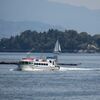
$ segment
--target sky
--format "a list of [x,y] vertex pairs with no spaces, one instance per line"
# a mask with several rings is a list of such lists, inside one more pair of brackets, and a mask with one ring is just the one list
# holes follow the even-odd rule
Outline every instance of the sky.
[[64,27],[66,27],[68,29],[75,29],[81,31],[86,31],[92,33],[99,33],[100,35],[100,0],[0,0],[0,19],[11,21],[36,21],[46,23],[52,25],[58,25]]
[[68,4],[76,6],[81,6],[85,7],[89,9],[100,9],[100,0],[49,0],[49,1],[61,3]]
[[[38,12],[41,13],[43,13],[38,11],[41,11],[39,7],[41,7],[43,5],[45,8],[43,9],[47,9],[46,8],[48,5],[48,4],[52,2],[57,3],[57,5],[62,4],[64,4],[66,7],[68,4],[78,7],[76,6],[81,7],[85,7],[91,10],[95,10],[99,9],[100,11],[100,0],[0,0],[0,19],[14,20],[40,20],[36,18],[39,17]],[[47,6],[46,5],[47,2]],[[40,17],[42,17],[41,15]],[[33,16],[33,19],[32,18]]]

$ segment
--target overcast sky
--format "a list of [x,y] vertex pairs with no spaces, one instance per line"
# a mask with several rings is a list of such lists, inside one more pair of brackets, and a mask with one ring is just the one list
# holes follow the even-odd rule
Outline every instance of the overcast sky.
[[[98,9],[100,10],[100,0],[0,0],[0,19],[13,20],[40,20],[36,18],[40,17],[40,19],[45,16],[42,16],[43,13],[41,11],[41,7],[44,8],[44,12],[47,8],[49,10],[48,5],[49,7],[49,4],[52,8],[53,3],[56,3],[56,5],[62,4],[63,3],[65,7],[66,6],[67,8],[68,4],[78,7],[76,6],[78,6],[87,8],[91,10]],[[55,6],[54,10],[56,8]],[[59,5],[62,6],[63,6],[63,5]],[[47,11],[49,12],[51,11],[49,11]],[[41,17],[40,15],[41,13]],[[65,10],[66,12],[66,9]]]
[[8,20],[9,21],[37,21],[53,25],[61,25],[63,27],[67,27],[68,29],[70,28],[82,31],[85,31],[93,33],[100,33],[100,0],[0,0],[0,19]]
[[76,6],[81,6],[91,9],[100,9],[100,0],[48,0],[51,1],[61,3],[70,4]]

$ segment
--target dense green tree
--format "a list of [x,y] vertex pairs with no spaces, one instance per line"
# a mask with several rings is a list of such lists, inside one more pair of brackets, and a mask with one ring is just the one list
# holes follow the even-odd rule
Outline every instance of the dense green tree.
[[88,44],[97,45],[100,49],[100,35],[96,35],[92,36],[85,32],[78,33],[78,32],[74,30],[69,30],[61,31],[54,29],[56,30],[52,29],[50,29],[46,32],[39,32],[28,30],[27,30],[23,32],[19,35],[15,36],[11,36],[10,38],[2,38],[0,41],[0,51],[30,51],[32,48],[34,51],[35,52],[53,52],[54,46],[57,39],[58,39],[61,45],[62,51],[63,52],[73,52],[83,49],[81,50],[86,50],[88,45]]
[[93,38],[95,42],[98,46],[100,49],[100,35],[94,35]]

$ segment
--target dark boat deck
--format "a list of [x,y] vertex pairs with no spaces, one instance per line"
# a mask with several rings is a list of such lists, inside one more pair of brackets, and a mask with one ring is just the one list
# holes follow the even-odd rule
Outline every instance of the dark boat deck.
[[18,65],[20,63],[18,62],[11,62],[5,61],[1,61],[0,64],[9,64]]
[[72,63],[58,63],[58,65],[62,65],[73,66],[77,66],[81,64],[82,63],[76,63],[78,64]]

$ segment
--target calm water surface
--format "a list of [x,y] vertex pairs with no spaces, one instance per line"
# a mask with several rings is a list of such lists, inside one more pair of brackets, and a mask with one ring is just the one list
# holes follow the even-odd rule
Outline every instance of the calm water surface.
[[[59,62],[68,63],[83,63],[77,67],[80,68],[91,69],[89,70],[69,70],[50,72],[28,72],[14,71],[10,71],[10,69],[13,69],[17,67],[18,66],[12,65],[0,65],[0,100],[100,100],[100,54],[71,54],[65,53],[67,54],[63,54],[59,55]],[[26,54],[24,53],[0,53],[0,61],[5,60],[20,60],[21,58],[26,56]],[[31,56],[38,56],[36,57],[42,56],[53,55],[51,54],[47,54],[33,53],[35,54],[31,54]],[[66,69],[67,67],[76,68],[76,67],[77,66],[64,66]]]

